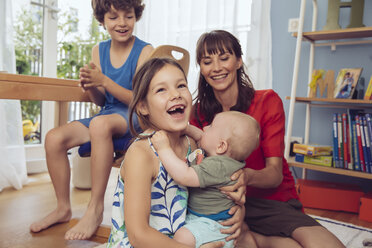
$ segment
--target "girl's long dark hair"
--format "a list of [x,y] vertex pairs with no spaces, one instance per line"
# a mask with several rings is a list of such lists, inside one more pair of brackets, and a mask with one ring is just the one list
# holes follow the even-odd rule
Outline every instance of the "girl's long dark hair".
[[[242,58],[242,50],[238,39],[229,32],[222,30],[216,30],[202,34],[197,43],[196,54],[197,63],[200,65],[201,59],[207,54],[218,54],[228,52],[238,58]],[[199,74],[198,93],[195,100],[194,114],[198,121],[200,126],[202,127],[200,119],[200,116],[204,116],[207,123],[210,124],[216,114],[223,111],[222,106],[215,97],[212,87],[207,82],[200,72]],[[249,77],[244,69],[244,64],[237,70],[238,92],[237,104],[229,109],[244,112],[248,109],[255,94],[255,90]]]

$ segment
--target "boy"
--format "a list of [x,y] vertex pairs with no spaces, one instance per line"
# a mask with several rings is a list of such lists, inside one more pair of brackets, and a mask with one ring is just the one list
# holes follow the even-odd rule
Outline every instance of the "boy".
[[[248,115],[237,111],[227,111],[219,113],[215,116],[211,125],[205,127],[203,131],[193,126],[189,126],[186,132],[197,141],[200,147],[205,151],[207,156],[199,165],[195,165],[188,167],[186,163],[178,158],[170,146],[167,136],[161,131],[155,133],[152,139],[154,146],[158,153],[160,159],[168,172],[177,183],[193,188],[189,189],[190,194],[188,204],[188,215],[186,221],[186,225],[176,232],[174,238],[178,241],[194,247],[198,247],[202,244],[223,239],[229,235],[219,233],[219,229],[224,227],[218,221],[227,219],[231,217],[228,213],[229,209],[236,204],[220,192],[219,188],[223,186],[233,184],[229,177],[235,172],[245,166],[244,161],[259,144],[259,140],[260,128],[255,119]],[[233,240],[226,243],[225,247],[233,247]]]

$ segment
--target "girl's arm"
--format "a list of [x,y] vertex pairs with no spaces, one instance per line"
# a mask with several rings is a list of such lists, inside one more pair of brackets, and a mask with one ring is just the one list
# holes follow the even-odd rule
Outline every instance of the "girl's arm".
[[124,195],[124,215],[126,228],[131,245],[137,248],[145,247],[160,248],[189,247],[179,243],[149,226],[149,219],[151,203],[151,185],[153,179],[157,173],[158,165],[158,160],[149,147],[146,140],[134,142],[126,153],[126,157],[120,173],[124,179],[125,194]]
[[199,179],[194,169],[188,166],[185,161],[179,159],[171,147],[169,141],[167,134],[163,131],[157,131],[151,138],[153,144],[159,156],[159,157],[167,171],[174,180],[179,184],[190,187],[200,187]]

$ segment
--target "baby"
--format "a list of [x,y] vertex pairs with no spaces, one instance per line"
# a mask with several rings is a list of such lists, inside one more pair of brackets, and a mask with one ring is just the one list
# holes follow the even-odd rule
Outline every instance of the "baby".
[[[207,156],[199,164],[188,167],[186,163],[178,158],[170,146],[168,139],[164,132],[160,131],[155,133],[152,138],[153,144],[159,155],[159,157],[166,169],[173,179],[178,183],[189,187],[188,214],[186,220],[186,225],[177,231],[174,237],[177,241],[184,243],[193,247],[198,247],[206,243],[225,239],[229,234],[221,234],[219,230],[226,227],[221,225],[219,221],[225,220],[231,217],[228,210],[236,204],[220,192],[219,188],[223,186],[234,184],[230,177],[234,172],[246,166],[244,160],[258,147],[259,141],[260,128],[255,119],[248,115],[237,111],[225,111],[217,114],[212,121],[211,125],[204,127],[203,131],[193,126],[187,128],[186,133],[198,142],[199,146],[204,150]],[[190,161],[203,152],[199,148],[188,157]],[[228,241],[224,247],[233,247],[233,241]],[[245,235],[250,235],[247,231]],[[191,155],[195,156],[190,158]]]

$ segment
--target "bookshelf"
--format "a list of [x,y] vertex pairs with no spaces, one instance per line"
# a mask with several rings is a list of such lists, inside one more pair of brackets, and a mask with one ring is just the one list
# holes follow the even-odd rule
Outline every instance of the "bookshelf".
[[306,0],[301,0],[298,32],[292,34],[292,36],[297,38],[294,66],[292,81],[291,95],[285,98],[290,101],[289,106],[286,139],[285,156],[290,166],[302,168],[302,178],[306,178],[306,171],[311,170],[354,177],[363,178],[372,180],[372,174],[364,172],[355,171],[344,169],[316,165],[297,162],[292,158],[289,157],[290,144],[294,119],[294,105],[300,103],[306,105],[306,111],[304,143],[309,144],[310,122],[310,115],[312,106],[331,108],[356,109],[372,109],[372,100],[342,99],[299,97],[296,95],[302,42],[310,42],[309,59],[308,82],[311,82],[311,77],[314,67],[315,48],[319,46],[330,46],[332,50],[336,50],[336,46],[345,45],[372,44],[372,27],[364,27],[340,29],[336,30],[316,31],[317,9],[317,1],[313,0],[313,7],[312,28],[310,32],[303,32],[303,26],[305,11]]
[[[295,102],[309,104],[313,106],[323,107],[342,108],[358,109],[365,108],[371,108],[372,110],[372,100],[352,99],[341,99],[333,98],[335,99],[321,98],[320,98],[298,97],[295,97]],[[290,101],[291,96],[287,96],[286,99]]]
[[303,163],[297,162],[293,158],[289,158],[287,162],[291,166],[300,168],[313,170],[318,171],[335,174],[356,177],[361,178],[368,179],[372,180],[372,174],[363,172],[350,170],[337,168],[310,164]]

